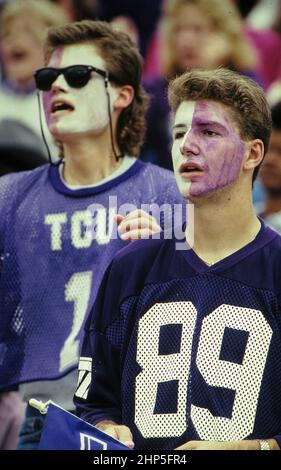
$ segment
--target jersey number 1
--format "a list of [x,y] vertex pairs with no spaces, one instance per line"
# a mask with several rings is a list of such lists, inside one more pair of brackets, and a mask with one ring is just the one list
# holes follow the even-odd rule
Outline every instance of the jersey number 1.
[[66,340],[60,353],[60,372],[61,372],[73,365],[77,364],[79,359],[79,344],[80,342],[77,338],[83,323],[87,311],[90,298],[92,282],[92,271],[76,273],[73,275],[65,286],[65,300],[68,302],[73,302],[74,306],[73,321],[70,333]]

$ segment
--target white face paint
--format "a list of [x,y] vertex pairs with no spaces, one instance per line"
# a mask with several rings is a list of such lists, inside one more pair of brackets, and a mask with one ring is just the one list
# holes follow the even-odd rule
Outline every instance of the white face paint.
[[[191,129],[192,123],[195,107],[195,102],[190,101],[183,111],[183,113],[181,109],[182,103],[176,113],[175,120],[173,128],[173,141],[172,154],[174,171],[177,184],[180,192],[185,198],[189,196],[191,184],[191,180],[187,179],[184,179],[179,171],[181,165],[183,161],[183,157],[179,147],[181,142],[182,138],[179,138],[179,132],[181,137],[185,134],[187,137]],[[183,127],[182,129],[181,125],[183,122],[185,125],[185,132],[182,136]]]
[[[104,78],[93,71],[89,81],[83,88],[72,88],[66,81],[62,74],[58,76],[57,80],[53,83],[52,88],[49,92],[43,92],[43,102],[47,123],[50,131],[54,137],[62,141],[69,136],[80,134],[87,135],[98,135],[103,133],[109,125],[108,104],[105,88]],[[56,49],[52,55],[48,65],[49,67],[63,68],[68,66],[81,64],[94,66],[102,70],[106,70],[106,65],[104,60],[93,45],[87,44],[77,44]],[[62,101],[73,108],[69,109],[52,112],[53,103]],[[109,89],[111,100],[111,107],[117,95],[117,90],[111,87],[109,82]]]

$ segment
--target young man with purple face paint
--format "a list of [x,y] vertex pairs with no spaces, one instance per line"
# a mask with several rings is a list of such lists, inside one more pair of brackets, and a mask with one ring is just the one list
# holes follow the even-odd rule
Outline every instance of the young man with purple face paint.
[[[178,187],[194,210],[194,227],[187,223],[180,250],[176,239],[167,239],[164,232],[161,240],[139,241],[124,249],[113,259],[103,279],[94,308],[87,322],[75,401],[79,416],[131,447],[138,449],[220,450],[279,450],[281,443],[281,341],[281,237],[256,217],[252,203],[252,184],[268,147],[271,129],[271,116],[263,91],[254,81],[222,68],[214,71],[192,70],[170,83],[169,98],[174,114],[172,158]],[[194,230],[194,244],[189,243]]]
[[[94,300],[104,272],[114,254],[131,240],[158,232],[162,229],[153,216],[140,210],[143,205],[160,207],[166,203],[180,203],[182,199],[172,173],[152,165],[143,164],[137,158],[144,134],[144,116],[147,100],[141,85],[142,59],[136,47],[124,33],[115,31],[108,23],[84,21],[50,29],[45,47],[46,67],[35,72],[36,85],[40,92],[48,126],[61,150],[61,161],[56,164],[52,163],[34,171],[9,175],[0,179],[0,204],[1,210],[0,237],[1,258],[0,297],[0,366],[0,391],[19,386],[23,397],[27,401],[31,398],[54,401],[71,412],[74,408],[72,399],[77,379],[77,367],[84,322]],[[37,449],[41,433],[43,417],[28,405],[25,423],[21,431],[18,449]],[[117,237],[116,222],[121,236]]]

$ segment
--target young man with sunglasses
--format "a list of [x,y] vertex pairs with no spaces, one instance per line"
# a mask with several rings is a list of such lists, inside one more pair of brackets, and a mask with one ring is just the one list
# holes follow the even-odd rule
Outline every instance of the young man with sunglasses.
[[[149,240],[146,245],[140,240],[120,252],[111,263],[102,282],[92,314],[88,318],[76,393],[76,402],[79,416],[119,440],[136,449],[225,450],[278,450],[281,445],[281,312],[281,237],[255,216],[252,201],[252,184],[268,146],[271,128],[270,110],[262,89],[252,80],[225,69],[212,71],[195,70],[184,74],[170,84],[169,97],[174,113],[172,157],[176,179],[182,195],[194,205],[194,233],[188,223],[179,251],[176,239]],[[128,280],[131,264],[135,268]]]
[[[49,30],[46,46],[46,67],[35,73],[37,87],[42,93],[42,101],[49,129],[60,147],[62,159],[59,164],[52,164],[31,172],[11,175],[1,179],[0,186],[1,222],[0,227],[1,260],[0,297],[0,353],[0,388],[5,389],[21,384],[21,392],[26,400],[32,397],[43,400],[51,399],[69,410],[73,409],[72,397],[77,378],[76,369],[84,320],[95,298],[103,273],[114,254],[129,240],[162,230],[153,217],[137,210],[144,204],[180,203],[181,199],[172,174],[152,165],[146,165],[136,160],[144,133],[144,114],[146,107],[146,97],[141,86],[142,60],[136,48],[125,34],[114,31],[107,23],[84,21]],[[28,407],[26,421],[21,431],[19,449],[31,449],[37,447],[43,422],[35,411]],[[122,238],[114,236],[114,216],[127,206],[125,211],[116,216]]]

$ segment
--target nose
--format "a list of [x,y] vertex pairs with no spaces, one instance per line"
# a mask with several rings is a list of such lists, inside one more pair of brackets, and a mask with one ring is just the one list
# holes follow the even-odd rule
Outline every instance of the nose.
[[194,135],[191,128],[185,134],[180,145],[180,151],[183,156],[187,156],[190,154],[194,155],[198,155],[199,153],[199,148]]
[[51,88],[51,92],[56,93],[54,92],[62,91],[66,91],[67,87],[68,86],[66,81],[62,73],[60,74],[59,74],[55,81],[52,83]]

